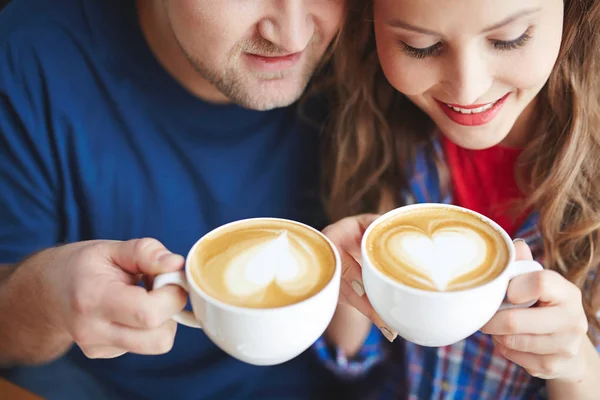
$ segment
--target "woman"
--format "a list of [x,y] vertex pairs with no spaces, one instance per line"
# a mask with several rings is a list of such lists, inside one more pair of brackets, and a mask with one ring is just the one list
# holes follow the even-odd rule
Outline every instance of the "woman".
[[340,108],[329,128],[330,140],[325,152],[327,200],[332,220],[341,220],[324,231],[336,242],[345,260],[341,303],[350,304],[370,318],[390,341],[396,336],[375,314],[364,295],[358,262],[360,237],[374,215],[342,218],[368,212],[383,212],[410,202],[450,202],[476,210],[499,222],[512,236],[526,239],[516,244],[520,258],[536,257],[548,270],[516,278],[509,285],[508,300],[535,298],[541,300],[536,308],[500,311],[481,331],[453,346],[426,349],[399,339],[385,346],[378,335],[369,334],[369,321],[341,304],[322,347],[323,356],[338,356],[327,363],[340,374],[356,375],[381,358],[387,358],[388,383],[373,391],[376,398],[530,398],[575,399],[596,398],[600,392],[600,358],[594,345],[598,343],[599,279],[593,279],[599,263],[600,200],[600,0],[464,0],[451,2],[431,0],[356,0],[349,13],[334,59]]

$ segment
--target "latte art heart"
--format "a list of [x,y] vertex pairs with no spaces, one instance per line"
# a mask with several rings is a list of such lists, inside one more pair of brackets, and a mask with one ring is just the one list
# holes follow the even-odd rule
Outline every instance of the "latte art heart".
[[207,294],[223,302],[237,306],[255,308],[267,308],[287,306],[307,299],[318,293],[331,279],[335,270],[336,262],[335,254],[327,240],[318,232],[292,221],[265,219],[259,218],[238,223],[216,231],[206,236],[197,247],[190,263],[193,279]]
[[388,251],[398,260],[410,265],[426,274],[439,290],[445,290],[451,281],[480,267],[485,260],[488,250],[485,240],[473,230],[460,227],[439,229],[430,236],[414,227],[406,227],[406,229],[398,231],[388,239]]
[[259,293],[272,284],[276,284],[287,293],[303,294],[311,290],[318,281],[318,274],[311,279],[309,274],[310,266],[306,257],[293,248],[290,244],[287,232],[283,231],[280,235],[268,242],[260,243],[231,259],[225,273],[225,282],[230,292],[237,296],[249,296]]
[[510,253],[504,238],[494,227],[474,214],[443,205],[433,205],[401,213],[379,224],[369,234],[367,241],[367,252],[374,266],[393,279],[417,289],[433,291],[452,291],[466,289],[485,284],[499,275],[508,264]]

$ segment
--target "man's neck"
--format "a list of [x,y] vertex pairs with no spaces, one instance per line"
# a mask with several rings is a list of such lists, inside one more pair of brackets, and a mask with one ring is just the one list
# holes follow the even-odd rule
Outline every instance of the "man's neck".
[[172,30],[162,2],[155,0],[137,0],[137,6],[140,25],[145,38],[154,55],[166,71],[170,74],[187,90],[200,99],[213,103],[230,103],[229,99],[196,71],[184,54]]

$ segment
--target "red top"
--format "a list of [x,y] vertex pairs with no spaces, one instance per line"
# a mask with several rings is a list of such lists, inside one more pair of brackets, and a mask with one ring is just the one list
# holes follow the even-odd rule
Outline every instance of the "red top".
[[498,145],[488,149],[480,150],[469,150],[458,146],[442,135],[442,142],[450,174],[454,204],[479,212],[495,221],[506,230],[509,235],[513,236],[520,227],[526,215],[516,215],[512,208],[517,200],[522,199],[523,195],[517,186],[515,178],[516,161],[522,150]]

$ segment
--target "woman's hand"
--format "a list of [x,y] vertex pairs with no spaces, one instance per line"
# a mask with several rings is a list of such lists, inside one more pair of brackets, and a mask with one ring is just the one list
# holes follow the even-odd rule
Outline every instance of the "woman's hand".
[[[342,266],[342,280],[340,290],[340,304],[352,306],[374,323],[389,341],[393,341],[398,334],[386,325],[375,311],[366,296],[362,281],[361,264],[361,244],[362,238],[367,228],[380,215],[370,214],[363,214],[343,219],[325,228],[323,232],[334,244],[339,250]],[[335,316],[330,331],[343,331],[347,326],[343,326],[340,330],[340,325],[348,325],[347,329],[356,329],[356,318],[343,318],[339,315]],[[348,320],[348,324],[344,324],[343,320]],[[353,327],[349,326],[352,319]]]
[[[507,300],[515,305],[535,300],[539,301],[536,307],[511,309],[500,311],[482,328],[482,332],[492,335],[499,350],[502,355],[527,370],[532,376],[544,379],[558,379],[575,381],[586,375],[586,364],[581,345],[587,340],[588,325],[582,302],[582,293],[576,286],[554,271],[545,270],[516,277],[510,282],[507,293]],[[532,259],[531,251],[523,241],[515,242],[518,259]]]

